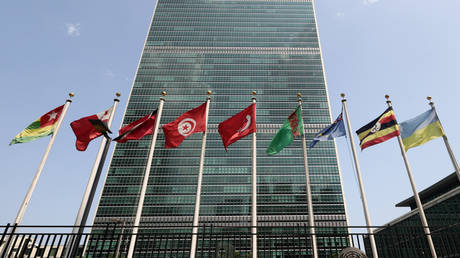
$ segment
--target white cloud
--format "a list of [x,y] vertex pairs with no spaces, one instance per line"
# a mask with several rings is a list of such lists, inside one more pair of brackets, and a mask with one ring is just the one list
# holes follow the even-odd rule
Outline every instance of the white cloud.
[[363,0],[363,4],[366,5],[371,5],[376,3],[380,1],[378,0]]
[[345,16],[345,13],[343,12],[337,12],[336,15],[337,17],[341,17]]
[[111,77],[115,77],[115,73],[111,70],[110,69],[106,69],[105,74],[105,76]]
[[75,37],[80,35],[80,25],[79,23],[71,24],[73,23],[69,23],[67,24],[66,25],[67,31],[67,35],[73,37]]

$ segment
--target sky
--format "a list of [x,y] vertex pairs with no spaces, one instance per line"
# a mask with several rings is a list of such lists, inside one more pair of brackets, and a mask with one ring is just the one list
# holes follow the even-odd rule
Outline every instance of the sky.
[[[49,140],[44,138],[25,144],[7,146],[12,138],[40,116],[65,102],[69,92],[74,92],[75,96],[59,132],[22,223],[28,225],[73,225],[101,139],[94,140],[85,152],[78,152],[74,147],[75,137],[69,126],[70,121],[102,111],[111,106],[116,92],[121,92],[120,103],[115,113],[112,130],[119,129],[155,3],[151,0],[46,1],[6,1],[0,10],[0,83],[2,91],[0,109],[3,120],[0,143],[0,226],[13,221],[36,171]],[[409,119],[428,109],[426,96],[432,96],[454,153],[460,156],[460,122],[457,101],[460,97],[460,36],[459,1],[445,1],[409,0],[401,1],[379,0],[316,0],[316,9],[332,114],[334,118],[341,112],[340,92],[347,95],[351,124],[354,130],[373,120],[386,109],[384,94],[390,94],[398,121]],[[371,218],[374,225],[382,225],[407,212],[409,208],[396,208],[395,204],[411,196],[412,192],[396,138],[358,152]],[[407,152],[417,187],[420,191],[455,171],[441,139],[437,139]],[[337,143],[347,208],[351,225],[365,225],[356,176],[347,139],[339,138]],[[99,195],[99,190],[94,201],[94,208]]]

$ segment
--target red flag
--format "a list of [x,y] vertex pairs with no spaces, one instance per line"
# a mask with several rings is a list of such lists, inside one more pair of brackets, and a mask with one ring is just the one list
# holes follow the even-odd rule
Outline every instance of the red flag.
[[225,149],[231,144],[248,135],[252,133],[256,132],[256,104],[254,103],[242,111],[219,124],[218,131],[221,136]]
[[206,109],[206,103],[203,104],[194,109],[190,110],[183,114],[174,121],[167,124],[162,127],[165,135],[165,148],[175,148],[179,146],[185,138],[192,134],[205,131],[206,123],[205,113]]
[[125,126],[119,130],[119,136],[112,140],[120,143],[124,143],[130,140],[139,140],[145,136],[153,134],[153,130],[155,125],[157,110],[156,110],[151,113]]
[[85,117],[78,120],[74,121],[70,124],[77,138],[76,142],[76,146],[77,150],[81,151],[85,151],[90,141],[102,135],[102,133],[98,132],[95,127],[91,124],[90,119],[100,120],[105,123],[107,123],[110,117],[111,112],[113,107],[112,107],[107,110],[96,114],[91,116]]

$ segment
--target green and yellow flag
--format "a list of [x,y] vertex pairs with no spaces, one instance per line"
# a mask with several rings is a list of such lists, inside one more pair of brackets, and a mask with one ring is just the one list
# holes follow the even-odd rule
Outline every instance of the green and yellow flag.
[[292,143],[294,138],[297,136],[300,136],[304,134],[303,121],[300,106],[298,106],[296,110],[288,117],[280,129],[272,140],[269,146],[266,151],[267,155],[273,155],[278,153],[285,147]]
[[53,134],[58,120],[62,112],[64,105],[62,105],[50,111],[39,118],[32,123],[21,132],[11,141],[9,145],[19,143],[23,143],[32,141],[36,139],[41,138]]

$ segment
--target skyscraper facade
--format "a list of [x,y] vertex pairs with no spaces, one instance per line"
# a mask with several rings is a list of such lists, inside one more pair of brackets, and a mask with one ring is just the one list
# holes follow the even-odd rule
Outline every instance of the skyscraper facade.
[[[157,0],[154,13],[122,123],[127,124],[156,109],[162,90],[167,92],[161,124],[171,122],[184,112],[203,103],[208,90],[212,91],[205,159],[199,223],[217,224],[232,223],[249,226],[251,206],[251,135],[235,143],[225,151],[217,129],[219,123],[251,104],[251,91],[257,91],[257,125],[258,217],[259,225],[293,225],[297,223],[308,223],[307,201],[302,143],[300,137],[276,156],[268,156],[265,151],[276,132],[297,106],[297,92],[303,95],[303,115],[307,139],[331,122],[328,97],[313,2],[309,0]],[[187,138],[177,149],[164,149],[164,136],[159,132],[140,224],[163,225],[192,225],[202,134],[195,134]],[[151,138],[149,135],[141,140],[116,145],[97,210],[94,224],[108,222],[115,218],[131,223],[135,216]],[[340,174],[334,141],[321,142],[308,152],[308,157],[314,213],[316,224],[344,226],[347,222]]]

